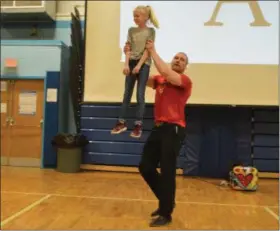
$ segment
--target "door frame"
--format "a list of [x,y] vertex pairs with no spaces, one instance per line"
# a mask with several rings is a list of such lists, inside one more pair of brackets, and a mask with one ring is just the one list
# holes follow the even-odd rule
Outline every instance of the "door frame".
[[[50,139],[51,141],[52,137],[58,133],[59,125],[58,123],[57,126],[52,126],[53,130],[52,129],[52,134],[47,134],[46,131],[46,121],[51,121],[53,113],[58,115],[57,116],[59,117],[59,109],[57,106],[56,109],[52,109],[52,113],[46,113],[48,108],[48,104],[54,104],[59,105],[60,81],[60,72],[47,72],[46,76],[17,76],[1,75],[1,80],[7,80],[5,81],[12,80],[40,80],[44,81],[43,104],[43,113],[42,111],[43,119],[42,135],[41,144],[41,168],[49,167],[55,167],[56,163],[56,154],[55,150],[52,150]],[[57,101],[55,102],[47,102],[47,92],[48,88],[53,88],[57,89]],[[45,163],[46,158],[46,154],[47,155],[51,156],[47,159],[52,159],[47,161],[52,163],[51,166],[47,163]],[[55,79],[55,81],[49,81],[49,79]],[[46,150],[49,150],[47,154]]]

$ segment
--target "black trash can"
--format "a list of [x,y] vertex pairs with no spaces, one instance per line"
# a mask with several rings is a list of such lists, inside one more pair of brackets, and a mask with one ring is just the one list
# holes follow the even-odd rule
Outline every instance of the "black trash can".
[[62,133],[55,136],[53,140],[52,141],[52,145],[56,148],[57,152],[57,168],[56,166],[57,171],[65,173],[76,173],[80,171],[80,166],[82,162],[82,155],[83,149],[88,143],[88,142],[85,136],[81,135],[75,135]]

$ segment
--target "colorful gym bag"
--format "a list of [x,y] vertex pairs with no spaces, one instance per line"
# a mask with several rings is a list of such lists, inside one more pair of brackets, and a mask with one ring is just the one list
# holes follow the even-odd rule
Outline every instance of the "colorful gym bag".
[[230,173],[230,185],[234,190],[251,191],[256,191],[258,187],[258,171],[256,168],[249,166],[242,166],[238,165],[237,167],[236,165]]

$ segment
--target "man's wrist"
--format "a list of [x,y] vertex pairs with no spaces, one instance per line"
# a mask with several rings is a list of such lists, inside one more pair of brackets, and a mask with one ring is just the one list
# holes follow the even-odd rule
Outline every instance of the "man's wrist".
[[156,51],[155,49],[151,49],[150,52],[151,55],[153,55],[157,52]]

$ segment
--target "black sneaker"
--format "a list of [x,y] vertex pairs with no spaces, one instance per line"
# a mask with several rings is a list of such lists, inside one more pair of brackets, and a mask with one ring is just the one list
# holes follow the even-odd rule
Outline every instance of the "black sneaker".
[[[159,211],[160,213],[159,209],[158,207],[158,209],[151,213],[151,217],[159,216]],[[175,209],[176,205],[174,202],[174,207]]]
[[166,217],[160,216],[158,217],[150,223],[150,227],[156,227],[168,225],[170,222],[171,224],[172,219],[170,215],[170,217]]
[[159,209],[155,210],[152,214],[151,212],[151,217],[159,216]]

